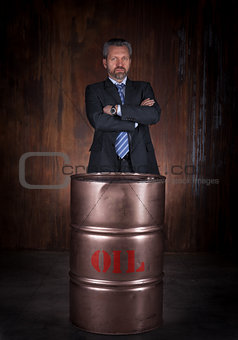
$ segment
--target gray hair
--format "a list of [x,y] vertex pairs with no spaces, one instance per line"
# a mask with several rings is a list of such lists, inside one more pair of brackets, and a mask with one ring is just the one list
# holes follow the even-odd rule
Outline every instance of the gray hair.
[[115,39],[110,39],[110,40],[104,43],[103,50],[103,58],[106,59],[107,59],[109,47],[112,46],[126,46],[128,48],[130,57],[131,57],[132,53],[132,48],[130,43],[123,39],[113,38]]

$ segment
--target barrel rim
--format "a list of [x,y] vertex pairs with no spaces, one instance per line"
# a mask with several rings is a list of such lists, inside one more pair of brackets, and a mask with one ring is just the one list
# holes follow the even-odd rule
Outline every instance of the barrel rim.
[[79,225],[71,222],[70,226],[72,229],[72,231],[78,232],[91,233],[95,233],[99,235],[101,234],[122,235],[127,236],[125,235],[142,234],[154,233],[163,232],[164,228],[164,224],[160,224],[141,226],[137,227],[133,226],[126,228],[120,228],[118,223],[118,227],[107,227],[88,225]]
[[77,174],[71,175],[71,181],[75,180],[85,182],[90,182],[111,183],[109,182],[118,183],[149,183],[160,182],[164,183],[166,179],[166,177],[158,174],[138,173],[133,173],[113,172],[93,172],[95,173],[91,173]]
[[78,274],[71,269],[70,269],[69,273],[70,281],[71,282],[77,285],[81,285],[85,286],[86,285],[89,289],[93,287],[97,288],[101,290],[103,286],[107,290],[113,289],[120,290],[128,290],[140,287],[145,288],[163,283],[164,274],[163,270],[160,274],[152,276],[137,279],[123,280],[96,279],[95,277],[90,278],[88,277],[84,277]]

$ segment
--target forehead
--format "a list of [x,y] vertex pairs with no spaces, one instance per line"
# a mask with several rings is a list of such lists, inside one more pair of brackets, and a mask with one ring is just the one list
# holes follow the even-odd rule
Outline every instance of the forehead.
[[109,46],[108,52],[108,56],[129,56],[129,51],[127,47],[125,46]]

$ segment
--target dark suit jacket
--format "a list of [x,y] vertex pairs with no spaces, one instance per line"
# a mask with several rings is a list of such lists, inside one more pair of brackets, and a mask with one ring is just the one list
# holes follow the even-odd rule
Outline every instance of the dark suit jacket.
[[[125,102],[123,106],[116,86],[107,78],[105,81],[86,86],[86,111],[89,121],[95,130],[93,141],[90,149],[91,153],[87,172],[118,172],[118,159],[115,150],[115,141],[117,136],[120,131],[126,131],[129,133],[130,147],[130,156],[134,173],[149,173],[158,174],[159,172],[149,131],[149,125],[157,123],[160,118],[160,108],[157,102],[152,106],[140,106],[141,102],[146,98],[155,99],[151,85],[147,82],[127,80],[125,92]],[[121,104],[122,117],[113,116],[103,113],[103,108],[107,105]],[[135,122],[139,124],[135,129]]]

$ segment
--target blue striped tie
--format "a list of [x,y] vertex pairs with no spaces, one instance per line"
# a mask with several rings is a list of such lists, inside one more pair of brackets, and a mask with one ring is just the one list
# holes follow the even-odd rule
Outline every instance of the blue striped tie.
[[[129,151],[129,145],[128,136],[127,132],[122,131],[122,132],[119,133],[116,139],[115,148],[117,155],[121,158],[125,157],[125,156]],[[124,104],[124,96],[123,89],[125,85],[123,83],[121,84],[116,84],[121,100],[122,104]]]

